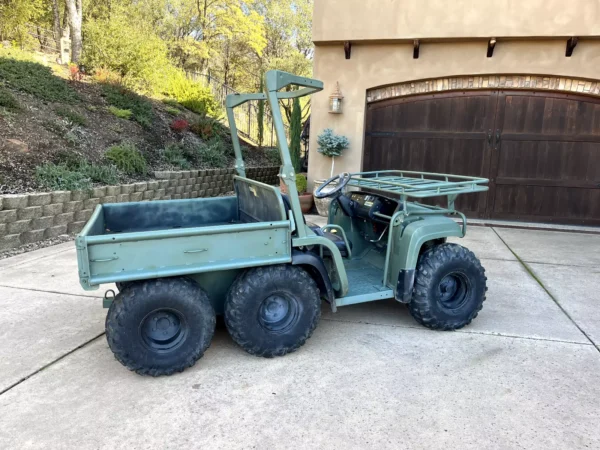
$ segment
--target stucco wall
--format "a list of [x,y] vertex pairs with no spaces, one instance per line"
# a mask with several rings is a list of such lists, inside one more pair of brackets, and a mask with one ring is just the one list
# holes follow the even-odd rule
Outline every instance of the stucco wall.
[[[366,44],[353,46],[351,59],[346,61],[342,45],[317,45],[315,50],[314,67],[314,77],[325,82],[325,90],[312,98],[311,136],[309,166],[309,181],[328,177],[330,169],[330,160],[317,153],[316,136],[326,128],[333,128],[336,133],[347,135],[352,145],[341,158],[336,159],[335,173],[361,170],[362,164],[363,140],[367,89],[415,80],[466,75],[501,74],[524,74],[570,76],[600,80],[600,41],[589,40],[580,42],[570,58],[565,57],[565,40],[517,40],[508,42],[498,42],[492,59],[486,57],[487,43],[483,41],[434,43],[422,45],[419,59],[413,59],[413,48],[411,44]],[[344,113],[340,115],[328,114],[328,97],[334,89],[338,81],[344,97]]]
[[575,0],[568,2],[561,0],[366,0],[315,0],[313,27],[313,41],[320,42],[430,38],[504,37],[589,36],[600,36],[600,2],[596,0]]

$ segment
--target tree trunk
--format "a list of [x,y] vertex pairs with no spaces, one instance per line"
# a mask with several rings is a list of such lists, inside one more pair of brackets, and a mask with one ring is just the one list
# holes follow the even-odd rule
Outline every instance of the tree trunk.
[[52,0],[53,25],[53,35],[56,46],[56,48],[60,50],[61,46],[61,27],[60,14],[58,0]]
[[82,0],[66,0],[70,28],[71,30],[71,59],[74,63],[78,63],[80,61],[82,49]]

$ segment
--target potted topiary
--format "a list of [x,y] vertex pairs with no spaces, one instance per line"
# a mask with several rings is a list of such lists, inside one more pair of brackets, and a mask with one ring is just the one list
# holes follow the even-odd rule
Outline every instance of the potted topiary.
[[[350,144],[348,139],[344,136],[338,135],[335,134],[332,129],[325,129],[317,138],[318,149],[317,151],[325,156],[330,157],[332,161],[331,166],[330,177],[334,177],[335,157],[341,156],[342,152],[349,147]],[[331,198],[318,199],[314,198],[319,215],[324,216],[328,216],[329,206],[331,202]],[[326,180],[314,180],[314,190],[316,191]],[[336,187],[336,183],[331,183],[328,187],[328,189],[333,189]]]

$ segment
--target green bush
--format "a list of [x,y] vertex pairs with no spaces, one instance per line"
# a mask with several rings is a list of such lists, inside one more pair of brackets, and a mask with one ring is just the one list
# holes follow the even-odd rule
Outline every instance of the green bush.
[[202,139],[206,141],[216,137],[224,138],[227,135],[228,131],[221,122],[207,115],[203,115],[199,117],[197,121],[190,126],[190,130],[200,137]]
[[130,120],[132,116],[132,111],[128,109],[121,109],[114,106],[109,106],[108,111],[115,116],[122,119]]
[[132,118],[141,125],[147,129],[151,126],[154,116],[151,103],[143,97],[122,86],[111,84],[104,84],[102,87],[103,95],[111,106],[115,107],[122,110],[131,110]]
[[100,165],[88,164],[82,168],[85,174],[94,182],[110,185],[118,184],[119,179],[116,167],[109,165]]
[[93,182],[105,184],[116,184],[120,181],[116,167],[109,165],[99,165],[90,163],[81,155],[72,151],[65,151],[58,154],[56,158],[57,163],[56,165],[67,168],[70,172],[76,172],[81,174],[88,178]]
[[200,163],[210,168],[222,168],[227,166],[226,148],[222,140],[216,138],[206,144],[201,146],[196,149],[197,156]]
[[133,144],[123,143],[122,144],[113,146],[108,149],[105,154],[105,158],[112,162],[118,169],[127,174],[141,174],[146,173],[147,164],[145,159],[141,153],[136,148]]
[[92,188],[92,180],[85,173],[71,169],[65,164],[60,164],[49,163],[36,167],[36,179],[42,186],[50,190],[86,190]]
[[178,70],[173,72],[168,78],[165,93],[168,97],[176,100],[179,104],[192,111],[202,115],[207,115],[216,116],[220,113],[221,109],[218,103],[213,96],[210,88],[204,86],[187,78],[184,72]]
[[54,109],[57,115],[66,119],[72,123],[76,125],[85,126],[87,125],[87,121],[85,117],[75,111],[72,110],[63,106],[60,106]]
[[98,78],[108,80],[113,79],[115,73],[124,85],[137,91],[154,95],[162,92],[171,64],[168,53],[167,42],[158,35],[154,21],[146,21],[136,20],[132,16],[132,10],[137,7],[125,2],[110,2],[110,14],[90,14],[84,22],[84,63],[90,71],[102,71],[107,72],[111,75]]
[[173,116],[178,116],[181,112],[179,109],[171,107],[166,107],[165,110],[167,113]]
[[178,101],[174,99],[170,98],[165,98],[161,100],[163,104],[164,104],[173,108],[175,108],[179,110],[181,107]]
[[301,194],[305,193],[307,189],[307,180],[306,176],[297,173],[296,178],[296,185],[298,193]]
[[0,87],[0,107],[4,107],[8,109],[14,110],[18,110],[20,107],[18,102],[12,94],[8,91]]
[[78,100],[78,96],[69,86],[65,80],[54,75],[50,68],[38,63],[27,61],[20,61],[13,59],[0,57],[0,78],[13,88],[31,94],[41,100],[53,102],[72,102]]
[[191,166],[190,161],[187,159],[183,149],[177,144],[168,144],[164,150],[162,150],[161,155],[165,162],[177,168],[185,169],[189,169]]
[[281,161],[280,152],[278,148],[265,148],[264,151],[266,157],[269,163],[274,166],[277,165],[281,165]]

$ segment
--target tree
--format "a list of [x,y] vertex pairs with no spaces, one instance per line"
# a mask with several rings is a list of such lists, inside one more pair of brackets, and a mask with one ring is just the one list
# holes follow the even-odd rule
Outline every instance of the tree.
[[[258,103],[257,113],[258,135],[258,144],[261,149],[263,144],[264,138],[264,123],[265,109],[264,100],[259,100]],[[264,87],[263,74],[260,78],[260,83],[259,92],[264,92]]]
[[46,10],[46,6],[43,0],[0,0],[0,40],[13,39],[23,47],[29,39],[31,41],[31,36],[27,32],[27,28],[28,24],[37,22],[39,18],[43,16]]
[[150,23],[133,13],[132,9],[126,6],[112,5],[109,17],[100,17],[96,19],[89,18],[85,25],[85,64],[91,68],[105,68],[117,73],[125,85],[145,93],[160,93],[160,86],[165,84],[165,79],[172,75],[173,68],[168,56],[167,44],[158,36]]
[[83,0],[65,0],[68,13],[68,18],[71,34],[71,60],[75,63],[80,62],[83,45],[82,40],[82,22],[83,18],[82,3]]
[[301,116],[301,108],[299,98],[294,98],[290,125],[290,155],[295,172],[299,172],[302,170],[301,151],[301,135],[302,131]]

